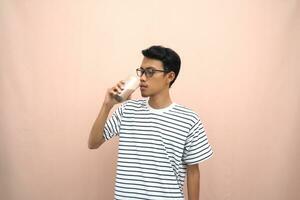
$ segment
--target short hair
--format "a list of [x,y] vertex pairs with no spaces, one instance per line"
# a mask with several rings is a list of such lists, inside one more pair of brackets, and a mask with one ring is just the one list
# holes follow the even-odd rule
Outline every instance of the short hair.
[[143,50],[142,49],[142,54],[146,57],[148,58],[155,59],[162,61],[164,70],[168,71],[167,73],[171,71],[172,71],[175,73],[175,77],[173,81],[170,82],[169,89],[171,86],[175,81],[179,73],[181,64],[181,60],[179,56],[175,51],[170,48],[167,48],[159,45],[155,45]]

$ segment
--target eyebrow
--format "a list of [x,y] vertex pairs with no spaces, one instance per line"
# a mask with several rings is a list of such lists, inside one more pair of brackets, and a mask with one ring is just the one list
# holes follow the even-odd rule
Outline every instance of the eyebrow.
[[148,66],[146,67],[140,66],[140,68],[145,69],[156,69],[156,68],[152,66]]

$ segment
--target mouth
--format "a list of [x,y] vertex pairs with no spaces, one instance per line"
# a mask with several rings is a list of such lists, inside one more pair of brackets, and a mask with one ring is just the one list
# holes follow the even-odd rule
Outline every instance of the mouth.
[[149,86],[145,85],[142,85],[141,83],[140,88],[140,90],[144,90]]

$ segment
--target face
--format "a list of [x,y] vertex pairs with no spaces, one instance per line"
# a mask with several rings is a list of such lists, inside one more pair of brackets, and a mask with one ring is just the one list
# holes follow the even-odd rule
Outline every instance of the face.
[[[169,84],[174,78],[176,73],[172,72],[164,73],[165,72],[155,71],[152,77],[146,77],[145,72],[140,78],[140,89],[142,97],[149,97],[158,95],[164,92],[168,92],[169,88]],[[140,68],[146,70],[144,69],[164,70],[163,67],[163,63],[159,60],[144,57],[141,64]]]

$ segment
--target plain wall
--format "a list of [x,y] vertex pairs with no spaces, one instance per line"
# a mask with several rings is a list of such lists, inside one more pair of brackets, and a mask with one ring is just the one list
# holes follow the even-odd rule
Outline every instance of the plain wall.
[[[215,154],[211,159],[200,164],[201,178],[201,200],[300,200],[300,127],[299,123],[300,113],[300,67],[300,0],[240,0],[182,1],[166,0],[162,1],[122,0],[71,0],[0,0],[0,200],[113,200],[114,180],[116,167],[118,138],[114,138],[96,150],[89,150],[87,144],[90,129],[99,111],[106,89],[135,71],[142,61],[141,50],[155,44],[165,45],[177,51],[182,59],[182,68],[179,76],[171,90],[173,101],[195,110],[202,119]],[[139,90],[133,98],[140,98]]]

